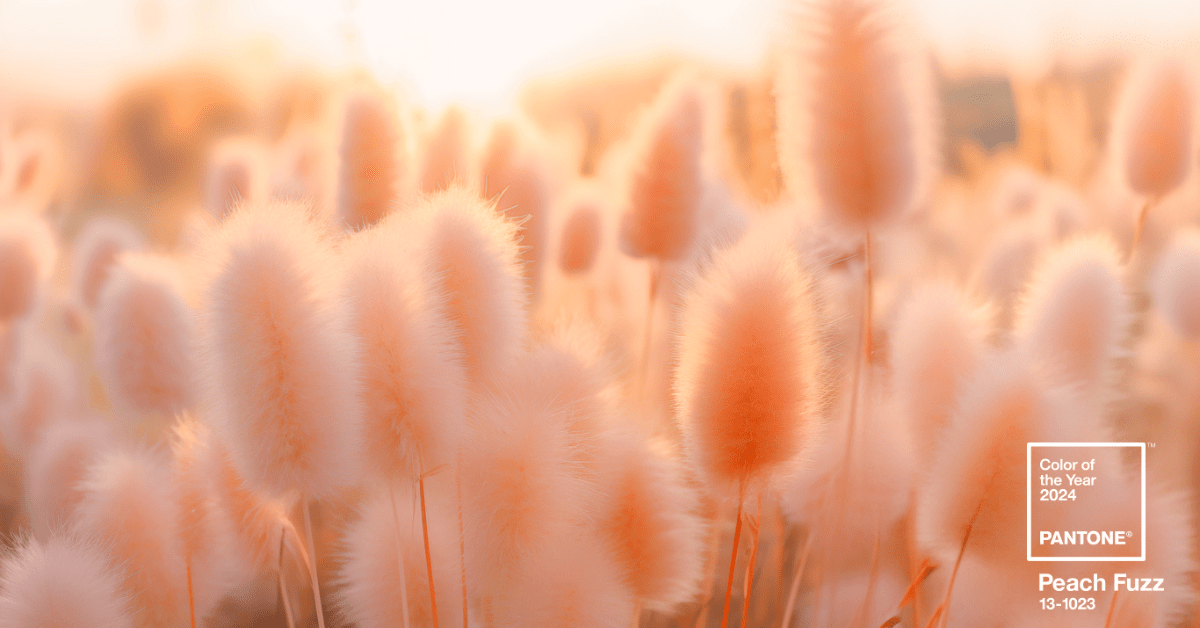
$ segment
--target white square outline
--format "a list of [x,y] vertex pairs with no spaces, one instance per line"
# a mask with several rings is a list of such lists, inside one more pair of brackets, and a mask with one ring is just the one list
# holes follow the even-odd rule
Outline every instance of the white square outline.
[[[1027,470],[1027,484],[1026,488],[1027,498],[1027,561],[1036,562],[1103,562],[1107,561],[1140,562],[1146,560],[1146,442],[1028,442],[1026,466]],[[1141,556],[1135,557],[1032,557],[1032,450],[1034,446],[1039,447],[1139,447],[1141,456]]]

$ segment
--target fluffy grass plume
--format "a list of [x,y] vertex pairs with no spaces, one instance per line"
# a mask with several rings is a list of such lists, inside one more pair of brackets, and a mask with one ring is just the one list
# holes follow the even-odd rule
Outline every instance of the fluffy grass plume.
[[356,469],[355,449],[359,412],[352,338],[335,312],[334,298],[336,263],[327,237],[302,204],[271,202],[240,206],[211,237],[205,253],[212,277],[208,280],[202,309],[204,360],[216,428],[228,436],[227,446],[239,471],[253,487],[274,495],[299,494],[322,499],[353,480]]
[[262,200],[267,193],[267,167],[265,150],[252,141],[240,138],[221,142],[212,148],[209,155],[205,181],[205,208],[215,216],[221,218],[228,214],[236,203]]
[[697,512],[699,500],[695,487],[688,483],[680,463],[650,449],[643,439],[627,434],[621,434],[614,438],[609,461],[602,476],[608,504],[596,521],[603,539],[610,544],[624,580],[644,608],[668,612],[698,595],[703,563],[703,541],[707,531]]
[[131,628],[134,624],[130,613],[128,596],[121,591],[121,576],[94,542],[71,536],[56,535],[43,543],[31,538],[22,539],[0,565],[0,628]]
[[169,417],[193,405],[196,395],[196,377],[193,312],[183,297],[183,280],[173,260],[157,255],[124,252],[110,270],[110,277],[101,291],[94,319],[94,360],[109,399],[118,412],[130,418],[146,415]]
[[524,558],[565,530],[587,495],[585,485],[573,476],[569,435],[565,423],[570,408],[542,378],[544,372],[537,360],[521,359],[476,406],[471,421],[473,429],[463,443],[460,466],[468,584],[475,597],[491,597],[507,588]]
[[546,169],[524,138],[529,132],[520,133],[516,122],[500,121],[494,125],[480,164],[480,190],[483,198],[496,201],[497,207],[510,219],[518,221],[521,225],[522,260],[526,277],[534,294],[538,293],[548,249],[551,193]]
[[0,400],[0,440],[10,453],[23,458],[37,442],[46,429],[79,409],[79,384],[76,366],[47,339],[29,333],[22,343],[15,367],[13,395],[6,400]]
[[705,104],[699,88],[689,80],[681,78],[665,87],[654,108],[645,116],[629,180],[629,209],[622,218],[618,238],[622,251],[633,257],[650,257],[662,260],[679,260],[691,251],[696,230],[697,212],[704,185],[703,163],[705,112]]
[[597,207],[583,202],[575,207],[563,225],[558,245],[558,265],[561,271],[568,275],[580,275],[588,273],[592,268],[599,253],[602,234],[602,217]]
[[396,253],[390,239],[405,236],[390,229],[363,233],[349,251],[342,289],[342,295],[359,357],[358,370],[362,408],[362,449],[367,468],[386,479],[411,479],[422,471],[453,460],[456,443],[461,439],[466,402],[467,375],[457,343],[457,330],[445,316],[444,293],[433,286],[435,278],[427,269]]
[[1159,199],[1172,191],[1186,178],[1195,157],[1192,148],[1194,144],[1195,88],[1189,69],[1178,62],[1177,61],[1144,62],[1133,71],[1125,87],[1113,119],[1114,154],[1119,161],[1119,167],[1129,188],[1135,192],[1151,199]]
[[49,278],[56,256],[56,248],[54,236],[43,219],[34,214],[16,210],[0,211],[0,287],[0,323],[10,322],[27,316],[33,311],[45,282]]
[[1096,391],[1112,383],[1113,361],[1119,354],[1130,323],[1129,300],[1124,287],[1124,269],[1116,245],[1108,238],[1090,236],[1075,239],[1047,253],[1026,289],[1022,307],[1018,314],[1015,329],[1019,343],[1041,362],[1058,381],[1078,383]]
[[406,173],[404,142],[397,112],[384,94],[362,90],[348,96],[343,106],[338,191],[338,209],[344,221],[352,227],[358,228],[374,224],[396,203],[401,179]]
[[990,331],[990,312],[973,304],[959,291],[948,284],[934,283],[918,288],[907,300],[896,321],[892,336],[893,388],[901,409],[906,415],[919,451],[918,459],[930,460],[941,432],[949,420],[961,385],[976,369],[985,352]]
[[1150,282],[1149,289],[1155,308],[1171,325],[1174,330],[1183,337],[1193,339],[1200,336],[1200,290],[1196,290],[1200,283],[1200,230],[1190,229],[1178,233],[1156,263]]
[[75,241],[73,247],[71,280],[73,292],[78,303],[90,312],[95,307],[102,287],[107,279],[110,267],[114,264],[119,254],[124,251],[136,251],[142,249],[144,245],[142,236],[133,226],[121,220],[114,218],[101,217],[93,219],[86,224]]
[[84,494],[81,484],[90,465],[107,451],[117,445],[111,424],[98,418],[60,422],[47,429],[29,455],[24,480],[26,499],[32,531],[37,539],[45,541],[50,538],[52,530],[62,529],[69,523],[75,508],[83,498]]
[[[409,617],[412,626],[432,626],[422,532],[414,496],[407,488],[396,488],[396,501],[400,531],[396,529],[391,499],[386,492],[377,492],[362,505],[360,518],[346,530],[340,577],[341,581],[339,607],[346,618],[360,628],[392,628],[404,625],[397,555],[397,533],[400,537],[400,553],[404,558]],[[432,554],[437,560],[434,571],[436,591],[457,592],[460,574],[457,525],[452,511],[431,499],[427,510]],[[454,603],[455,595],[450,595],[450,603],[439,604],[439,625],[454,628],[462,625],[461,608]]]
[[451,106],[444,111],[436,126],[426,140],[420,174],[420,190],[425,193],[433,193],[449,189],[456,182],[467,184],[471,178],[469,162],[470,142],[470,131],[466,112],[458,106]]
[[495,625],[499,628],[554,628],[564,626],[576,628],[618,628],[629,626],[634,612],[633,594],[624,582],[614,557],[599,539],[576,533],[547,538],[532,550],[515,577],[516,585],[497,600],[495,607]]
[[124,591],[131,596],[138,611],[135,616],[136,626],[147,628],[167,628],[189,625],[185,566],[179,536],[177,507],[169,483],[170,471],[161,461],[147,453],[110,452],[91,466],[84,482],[85,497],[76,509],[75,530],[81,534],[94,534],[104,543],[114,564],[123,564],[125,568]]
[[678,359],[674,382],[677,411],[688,455],[711,483],[725,489],[761,483],[798,456],[814,433],[818,422],[815,413],[824,394],[821,376],[822,353],[818,341],[818,319],[811,280],[785,239],[763,228],[749,230],[737,244],[718,253],[685,298],[678,328]]
[[208,457],[205,465],[212,475],[212,487],[215,506],[233,524],[235,553],[245,561],[249,571],[261,573],[269,570],[273,572],[278,564],[282,536],[286,533],[295,533],[287,516],[287,511],[282,503],[248,487],[221,438],[215,436],[204,452]]
[[390,242],[433,273],[435,290],[445,302],[445,315],[453,326],[469,376],[478,383],[499,372],[515,355],[523,336],[526,323],[526,290],[519,261],[516,224],[504,218],[492,204],[481,200],[465,187],[454,187],[446,191],[428,197],[404,217],[380,226]]
[[831,222],[855,234],[907,212],[917,203],[935,175],[936,148],[934,98],[919,52],[912,49],[912,34],[906,31],[886,3],[875,0],[813,0],[797,3],[792,18],[791,35],[776,85],[780,163],[787,189],[795,197],[819,206]]
[[1068,440],[1050,437],[1072,433],[1061,424],[1070,421],[1072,409],[1060,397],[1048,391],[1043,379],[1030,365],[1028,359],[1015,350],[989,358],[964,387],[953,418],[947,428],[919,496],[916,521],[918,537],[936,558],[953,563],[969,531],[967,551],[990,560],[1011,562],[1023,555],[1025,542],[1026,442]]

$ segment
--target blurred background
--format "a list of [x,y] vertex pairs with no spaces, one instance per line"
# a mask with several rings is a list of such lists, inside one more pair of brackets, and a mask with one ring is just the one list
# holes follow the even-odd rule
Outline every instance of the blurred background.
[[[70,236],[89,212],[129,213],[166,245],[179,237],[183,214],[201,199],[202,170],[215,143],[228,136],[250,137],[272,146],[336,119],[337,99],[348,85],[370,81],[392,91],[411,117],[417,146],[448,104],[459,103],[471,116],[475,145],[483,145],[490,119],[518,115],[577,149],[564,158],[566,168],[588,177],[610,145],[619,144],[660,85],[681,66],[693,66],[722,86],[729,174],[753,204],[773,204],[781,190],[770,137],[774,125],[772,83],[780,41],[786,38],[787,6],[775,0],[557,2],[552,0],[393,2],[370,0],[45,0],[0,0],[0,128],[10,158],[28,157],[19,177]],[[1021,163],[1083,187],[1098,166],[1117,86],[1131,54],[1186,48],[1200,33],[1200,4],[1191,0],[1011,0],[999,1],[911,0],[903,17],[925,40],[940,88],[946,173],[972,176],[997,158]]]

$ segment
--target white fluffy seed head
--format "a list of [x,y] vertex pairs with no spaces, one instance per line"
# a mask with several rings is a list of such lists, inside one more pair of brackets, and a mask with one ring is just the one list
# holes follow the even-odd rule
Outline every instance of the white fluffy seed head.
[[354,345],[336,311],[334,298],[336,264],[326,235],[304,205],[273,202],[240,206],[210,238],[205,256],[210,272],[202,309],[204,367],[215,425],[228,437],[227,444],[240,473],[257,489],[275,495],[299,492],[314,498],[325,497],[353,481],[357,470],[355,449],[359,415],[357,383],[354,377]]
[[1129,301],[1123,283],[1125,270],[1115,244],[1109,238],[1092,236],[1074,239],[1048,253],[1039,265],[1025,293],[1015,328],[1019,343],[1046,367],[1059,383],[1077,383],[1097,392],[1112,384],[1114,361],[1120,354],[1130,320]]
[[110,276],[100,294],[94,320],[94,360],[109,399],[118,412],[131,420],[148,415],[170,417],[194,403],[196,383],[193,312],[183,298],[183,282],[174,260],[162,256],[136,253],[123,253],[110,271]]
[[128,597],[121,589],[121,576],[95,542],[80,537],[56,535],[42,543],[27,537],[0,564],[0,628],[131,628],[133,624]]
[[821,208],[832,222],[856,233],[894,218],[912,209],[921,199],[936,172],[935,101],[929,77],[923,68],[924,58],[912,48],[913,35],[905,30],[885,2],[874,0],[815,0],[803,3],[795,13],[777,87],[780,160],[787,188],[793,196]]
[[367,468],[385,478],[409,478],[454,459],[454,447],[461,438],[467,398],[467,373],[457,341],[457,331],[446,315],[445,295],[432,284],[437,278],[418,262],[397,254],[391,239],[406,237],[387,228],[362,233],[350,248],[342,286],[342,299],[358,354],[358,376],[362,406],[362,450]]
[[127,222],[113,218],[102,217],[93,219],[85,226],[76,239],[73,248],[71,281],[73,292],[78,303],[89,311],[94,309],[102,287],[107,279],[109,270],[121,252],[141,250],[144,245],[142,236]]
[[81,484],[90,465],[118,443],[110,423],[97,418],[61,422],[47,429],[29,455],[24,479],[27,506],[33,531],[37,539],[44,541],[50,538],[51,531],[65,527],[71,521],[75,509],[84,496]]
[[724,489],[763,481],[797,457],[809,443],[819,423],[815,414],[825,394],[816,302],[812,283],[786,239],[766,228],[752,229],[734,246],[718,252],[710,266],[703,270],[684,302],[677,334],[678,358],[674,379],[674,392],[687,454],[713,485]]
[[34,214],[16,210],[0,211],[0,287],[0,323],[7,323],[28,316],[33,310],[53,267],[56,254],[55,240],[50,228],[42,218]]
[[126,565],[123,590],[132,597],[137,609],[136,626],[150,628],[187,625],[188,607],[185,568],[178,531],[177,507],[169,483],[170,472],[165,463],[146,453],[109,452],[90,467],[83,485],[85,496],[76,510],[75,529],[80,534],[95,534],[105,545],[113,562]]
[[404,140],[395,106],[381,93],[363,91],[348,96],[343,108],[338,195],[338,209],[344,221],[354,229],[374,224],[388,212],[396,202],[402,177],[406,174]]
[[973,374],[983,356],[991,326],[991,312],[970,302],[960,291],[947,284],[929,284],[914,291],[899,314],[891,339],[892,343],[893,387],[901,410],[907,418],[918,448],[918,460],[930,460],[939,435],[949,419],[962,382]]
[[1200,336],[1200,230],[1189,229],[1177,233],[1157,262],[1150,281],[1149,289],[1155,308],[1181,336],[1194,339]]
[[1195,157],[1193,152],[1196,100],[1195,85],[1187,67],[1178,61],[1166,60],[1157,62],[1145,61],[1134,70],[1125,87],[1114,121],[1114,153],[1126,183],[1134,192],[1153,198],[1160,198],[1171,192],[1186,178]]

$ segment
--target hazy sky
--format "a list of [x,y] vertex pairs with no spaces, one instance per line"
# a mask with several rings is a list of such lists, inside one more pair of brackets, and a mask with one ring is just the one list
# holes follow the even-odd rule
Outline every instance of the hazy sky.
[[[35,91],[60,97],[91,98],[103,93],[123,73],[198,49],[215,49],[257,34],[272,34],[288,54],[331,63],[364,62],[386,80],[405,82],[431,107],[456,99],[491,108],[504,107],[523,78],[533,73],[558,70],[613,54],[627,55],[660,50],[683,50],[741,66],[758,61],[770,40],[782,32],[785,1],[776,0],[604,0],[580,3],[566,0],[445,0],[426,2],[399,0],[0,0],[0,78],[9,93]],[[968,60],[985,65],[1038,63],[1053,49],[1079,54],[1116,45],[1176,44],[1200,34],[1200,2],[1194,0],[908,0],[910,19],[944,57],[962,66]]]

